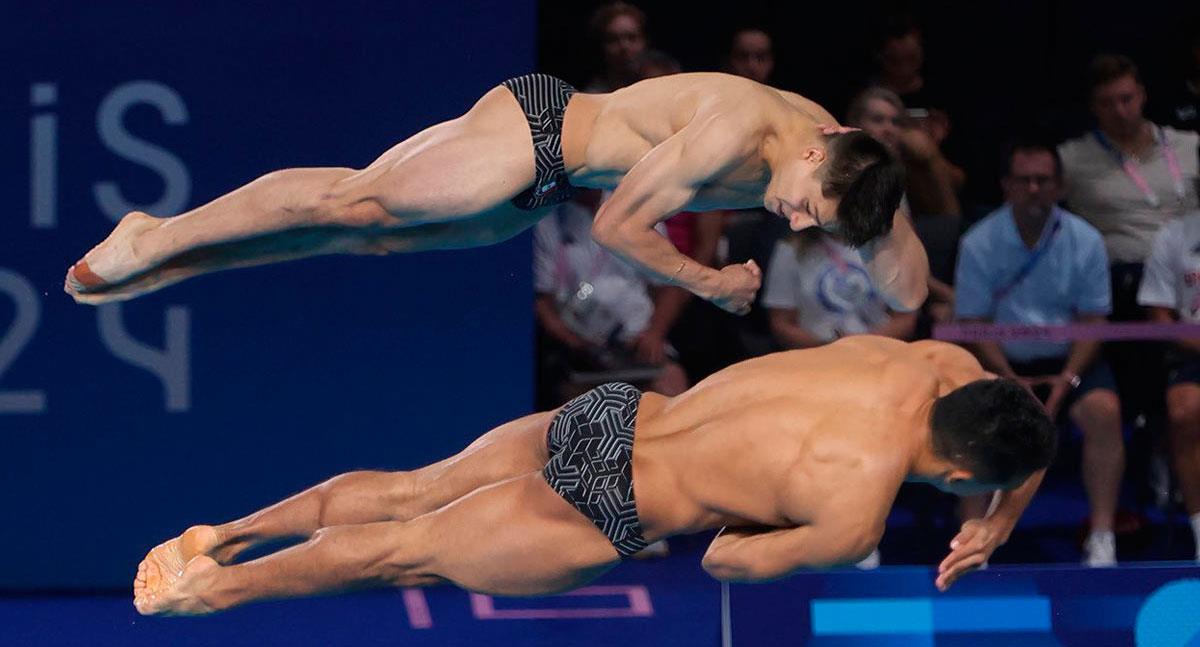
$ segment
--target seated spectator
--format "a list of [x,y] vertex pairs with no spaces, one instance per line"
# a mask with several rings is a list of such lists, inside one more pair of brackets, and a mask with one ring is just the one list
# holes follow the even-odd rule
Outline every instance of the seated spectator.
[[[1178,321],[1200,325],[1200,212],[1193,212],[1164,226],[1157,236],[1147,263],[1138,296],[1139,303],[1149,307],[1151,320],[1166,323]],[[1200,339],[1178,339],[1167,352],[1167,403],[1171,452],[1181,495],[1192,526],[1196,548],[1195,558],[1200,563]]]
[[619,1],[600,6],[590,18],[590,31],[593,42],[598,43],[602,66],[598,74],[587,83],[582,91],[594,93],[612,92],[638,80],[638,67],[647,45],[645,13],[633,4]]
[[[956,316],[963,321],[1044,325],[1104,321],[1111,308],[1106,256],[1101,235],[1082,219],[1056,206],[1061,186],[1061,166],[1054,148],[1037,144],[1019,144],[1012,150],[1003,186],[1007,203],[972,227],[962,238],[956,274]],[[1020,380],[1040,396],[1052,418],[1064,413],[1083,433],[1082,478],[1089,503],[1091,531],[1085,545],[1085,565],[1108,566],[1116,564],[1114,524],[1125,457],[1118,397],[1111,371],[1099,356],[1099,343],[1081,341],[1073,343],[1033,342],[977,343],[973,349],[986,369],[1005,377]]]
[[862,92],[852,100],[846,118],[848,125],[860,128],[889,147],[905,164],[908,184],[901,208],[914,220],[914,227],[926,248],[930,265],[930,296],[924,311],[932,322],[945,322],[952,318],[954,292],[951,286],[960,227],[961,207],[954,189],[949,169],[950,165],[926,133],[909,122],[905,116],[905,107],[899,96],[887,88],[873,87]]
[[1113,269],[1114,309],[1126,319],[1142,318],[1135,299],[1142,268],[1156,234],[1166,222],[1200,206],[1197,200],[1197,134],[1154,124],[1143,117],[1147,97],[1136,66],[1127,57],[1106,55],[1095,58],[1089,71],[1089,105],[1098,128],[1059,147],[1064,167],[1065,196],[1069,207],[1101,231]]
[[[1146,314],[1135,297],[1154,237],[1164,224],[1198,206],[1196,185],[1198,177],[1197,134],[1154,124],[1143,116],[1147,98],[1137,67],[1125,56],[1102,55],[1094,58],[1089,70],[1089,106],[1098,128],[1059,146],[1064,166],[1065,192],[1068,207],[1098,229],[1103,236],[1109,257],[1114,321],[1142,321]],[[1160,428],[1165,415],[1163,358],[1160,344],[1141,342],[1119,342],[1106,345],[1106,353],[1118,380],[1123,407],[1130,419],[1144,421],[1152,428]]]
[[737,30],[732,36],[727,57],[727,70],[733,74],[754,80],[768,85],[774,69],[774,56],[772,39],[765,30],[755,27],[744,27]]
[[857,334],[876,334],[902,339],[910,339],[915,325],[915,314],[891,312],[874,287],[858,252],[846,246],[819,228],[809,228],[777,243],[766,277],[763,304],[768,310],[771,329],[778,345],[786,349],[808,348],[825,344],[845,336]]
[[904,163],[907,174],[906,197],[913,216],[961,216],[962,210],[955,189],[951,164],[944,156],[933,139],[916,122],[905,115],[905,105],[896,93],[884,87],[872,87],[863,91],[852,100],[846,115],[847,124],[862,129],[892,149]]
[[555,343],[548,359],[556,366],[551,369],[558,405],[605,381],[621,380],[667,395],[677,395],[689,387],[682,369],[670,356],[673,352],[664,340],[680,308],[657,308],[655,297],[658,286],[648,285],[643,275],[599,246],[590,236],[594,208],[576,199],[559,206],[535,227],[534,274],[537,318],[547,336]]

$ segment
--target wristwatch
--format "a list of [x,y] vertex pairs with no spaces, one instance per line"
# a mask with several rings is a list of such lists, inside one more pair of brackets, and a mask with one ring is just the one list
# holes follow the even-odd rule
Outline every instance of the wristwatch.
[[1079,387],[1081,383],[1081,379],[1078,374],[1070,373],[1064,373],[1062,377],[1066,378],[1071,388],[1075,389]]

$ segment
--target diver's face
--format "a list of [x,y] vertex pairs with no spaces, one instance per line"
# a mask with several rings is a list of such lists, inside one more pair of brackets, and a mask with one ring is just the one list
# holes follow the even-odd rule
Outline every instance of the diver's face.
[[824,195],[819,171],[826,158],[822,149],[809,149],[801,158],[774,172],[764,196],[764,208],[789,221],[790,228],[795,231],[816,227],[829,230],[835,222],[839,200]]

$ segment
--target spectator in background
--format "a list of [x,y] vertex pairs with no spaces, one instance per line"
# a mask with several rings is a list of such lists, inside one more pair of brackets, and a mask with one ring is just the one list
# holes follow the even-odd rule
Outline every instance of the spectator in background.
[[[1138,303],[1149,307],[1151,319],[1162,323],[1179,322],[1200,324],[1200,212],[1193,212],[1164,226],[1154,242],[1138,294]],[[1167,404],[1169,425],[1170,449],[1182,498],[1193,530],[1196,549],[1196,561],[1200,562],[1200,338],[1177,340],[1167,352]]]
[[794,234],[789,239],[778,242],[767,273],[763,303],[768,310],[771,329],[779,346],[789,350],[823,345],[848,335],[875,334],[906,340],[912,336],[916,314],[892,312],[874,287],[858,252],[841,243],[820,228],[810,228]]
[[583,92],[604,93],[622,88],[638,80],[638,69],[647,46],[646,17],[642,10],[629,3],[618,1],[600,7],[593,14],[590,21],[590,30],[593,41],[599,44],[602,60],[602,70],[584,87]]
[[[891,21],[886,27],[875,56],[878,74],[870,85],[883,87],[896,93],[907,108],[907,115],[915,126],[925,132],[938,149],[944,148],[952,130],[947,97],[939,94],[928,82],[923,70],[925,61],[923,37],[920,29],[910,18],[901,17]],[[948,163],[947,169],[954,191],[961,189],[966,180],[966,173],[956,165]]]
[[735,31],[731,39],[727,60],[727,70],[731,73],[768,85],[775,66],[772,38],[765,30],[755,27],[744,27]]
[[928,133],[905,115],[905,104],[894,91],[881,87],[872,87],[863,91],[852,100],[847,113],[847,124],[864,130],[893,150],[904,163],[907,172],[906,201],[913,216],[927,215],[961,217],[962,209],[955,191],[952,167]]
[[846,118],[847,125],[860,128],[883,143],[905,163],[907,184],[902,208],[913,218],[915,228],[926,248],[930,265],[930,297],[925,310],[932,322],[944,322],[952,318],[954,293],[951,287],[960,228],[961,207],[953,187],[949,164],[927,133],[906,120],[904,103],[895,92],[881,87],[872,87],[863,91],[852,100]]
[[[1056,206],[1061,190],[1062,167],[1054,148],[1027,142],[1013,147],[1003,185],[1007,203],[972,227],[962,238],[956,275],[956,315],[963,321],[1045,325],[1103,321],[1111,309],[1107,259],[1101,235],[1082,219]],[[1114,524],[1125,457],[1119,403],[1111,370],[1099,356],[1099,343],[1082,341],[1073,343],[1028,342],[999,344],[992,342],[974,344],[973,350],[987,370],[1023,382],[1040,395],[1052,418],[1064,413],[1083,433],[1082,478],[1089,502],[1091,531],[1085,545],[1085,565],[1108,566],[1116,564]]]
[[1132,318],[1136,313],[1136,292],[1142,268],[1155,235],[1167,221],[1197,207],[1197,135],[1154,124],[1143,117],[1147,95],[1135,64],[1125,56],[1099,55],[1089,68],[1089,106],[1098,127],[1080,138],[1066,142],[1059,148],[1064,165],[1066,197],[1069,207],[1093,224],[1103,235],[1110,260],[1115,264],[1114,307],[1121,318]]
[[[1103,236],[1110,259],[1114,321],[1143,321],[1144,314],[1135,297],[1153,239],[1164,224],[1197,206],[1197,133],[1179,131],[1152,123],[1143,116],[1147,96],[1135,64],[1124,56],[1102,55],[1095,58],[1089,68],[1089,106],[1098,127],[1079,138],[1063,143],[1060,148],[1065,171],[1065,195],[1069,207],[1097,228]],[[1158,345],[1134,342],[1108,345],[1107,352],[1121,384],[1122,399],[1128,413],[1157,421],[1162,417],[1164,391],[1161,350]]]
[[555,406],[601,383],[619,379],[669,396],[681,393],[689,387],[685,375],[663,339],[679,313],[679,307],[658,307],[655,297],[659,287],[649,285],[640,273],[598,245],[590,235],[595,206],[573,200],[562,204],[535,227],[534,273],[537,319],[552,343],[545,360],[552,364],[547,382],[557,387]]

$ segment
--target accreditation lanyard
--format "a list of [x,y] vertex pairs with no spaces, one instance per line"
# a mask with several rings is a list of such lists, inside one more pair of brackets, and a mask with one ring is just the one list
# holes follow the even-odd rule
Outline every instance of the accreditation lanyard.
[[1010,281],[993,292],[993,309],[1004,298],[1010,294],[1018,285],[1024,281],[1039,262],[1044,257],[1062,226],[1062,217],[1055,212],[1053,223],[1048,234],[1033,251]]
[[839,274],[844,275],[848,274],[850,267],[848,263],[837,248],[823,235],[818,239],[822,249],[827,256],[830,262],[835,265]]
[[[1161,200],[1142,174],[1134,160],[1122,153],[1098,128],[1092,132],[1097,141],[1113,158],[1144,195],[1151,207],[1156,208],[1160,206]],[[1161,126],[1155,126],[1155,142],[1162,148],[1174,186],[1175,192],[1181,202],[1187,196],[1180,163],[1175,151],[1166,140],[1165,133]]]

